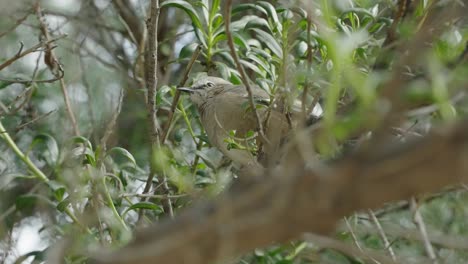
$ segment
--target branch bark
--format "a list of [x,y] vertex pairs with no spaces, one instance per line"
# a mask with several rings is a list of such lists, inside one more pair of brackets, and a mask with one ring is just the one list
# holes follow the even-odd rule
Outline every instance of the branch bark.
[[202,203],[183,213],[173,221],[165,221],[156,226],[142,230],[136,237],[135,241],[125,248],[113,253],[101,255],[94,263],[184,263],[211,263],[247,252],[257,247],[264,247],[274,242],[279,243],[298,238],[304,232],[326,234],[334,230],[336,222],[343,217],[357,210],[377,207],[386,202],[409,198],[418,194],[436,191],[445,186],[459,183],[468,171],[465,161],[468,157],[468,120],[434,132],[426,137],[403,144],[392,143],[383,147],[379,146],[372,157],[352,156],[316,170],[299,169],[288,175],[289,168],[278,169],[272,176],[240,188],[234,188],[214,201]]
[[[154,163],[156,150],[160,145],[160,137],[161,129],[157,117],[156,97],[158,84],[157,70],[158,66],[158,24],[160,11],[159,0],[151,0],[150,17],[147,22],[148,40],[147,50],[145,54],[145,78],[147,90],[147,95],[146,102],[148,115],[149,129],[149,134],[151,146],[150,161],[149,159],[150,168],[150,172],[143,191],[144,194],[149,193],[153,179],[156,174],[155,161]],[[172,206],[170,198],[164,201],[164,209],[171,216],[173,216]],[[164,176],[160,179],[163,184],[165,194],[168,194],[168,185],[165,177]],[[140,220],[142,215],[141,213],[140,213]]]

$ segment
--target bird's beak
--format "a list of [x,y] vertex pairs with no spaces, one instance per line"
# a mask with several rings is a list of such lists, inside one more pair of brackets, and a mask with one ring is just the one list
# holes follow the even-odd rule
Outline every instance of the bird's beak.
[[194,91],[192,88],[188,87],[180,87],[176,89],[180,91],[182,92],[191,93]]

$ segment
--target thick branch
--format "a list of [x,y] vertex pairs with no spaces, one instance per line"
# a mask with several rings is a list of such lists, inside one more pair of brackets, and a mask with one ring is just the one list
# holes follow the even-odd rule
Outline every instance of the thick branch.
[[133,243],[119,251],[103,257],[95,263],[187,263],[212,263],[247,252],[257,247],[264,247],[274,242],[279,243],[298,238],[304,232],[313,232],[325,235],[333,230],[337,221],[355,211],[379,206],[386,202],[409,198],[412,196],[437,190],[449,185],[459,183],[468,170],[465,161],[468,157],[468,119],[449,128],[435,132],[425,138],[399,145],[392,143],[378,148],[372,157],[353,156],[315,171],[299,169],[295,173],[287,175],[291,168],[278,169],[272,176],[240,188],[233,188],[215,201],[203,203],[182,214],[174,221],[167,221],[142,231]]

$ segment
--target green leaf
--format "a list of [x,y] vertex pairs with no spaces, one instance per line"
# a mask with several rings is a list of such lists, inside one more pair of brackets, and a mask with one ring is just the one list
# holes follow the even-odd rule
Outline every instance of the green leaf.
[[260,70],[257,66],[245,60],[240,60],[240,63],[244,66],[252,70],[259,75],[263,77],[266,77],[265,71]]
[[127,150],[123,148],[119,147],[114,147],[109,151],[109,155],[113,154],[117,154],[122,156],[126,158],[128,160],[135,166],[137,165],[136,162],[136,161],[132,154]]
[[198,46],[198,43],[196,43],[192,42],[184,46],[180,51],[179,55],[179,59],[184,59],[192,57],[193,52],[194,53]]
[[16,209],[20,211],[26,209],[30,209],[35,207],[38,200],[38,197],[35,195],[22,195],[18,197],[17,197],[15,201]]
[[229,62],[232,65],[236,65],[233,58],[232,57],[230,53],[226,50],[222,50],[214,52],[215,55],[215,53],[221,57],[225,60]]
[[270,65],[264,59],[259,56],[255,56],[258,54],[251,52],[249,52],[246,54],[247,58],[248,58],[253,61],[258,65],[272,77],[273,75],[270,69]]
[[210,25],[211,23],[214,28],[215,26],[214,20],[216,17],[216,13],[218,12],[220,5],[220,0],[213,0],[212,3],[210,12],[210,16],[212,20],[210,21]]
[[204,142],[209,144],[210,143],[208,137],[204,134],[200,134],[202,135],[198,135],[197,138],[198,138]]
[[51,189],[54,193],[56,200],[61,201],[63,198],[66,191],[65,185],[54,180],[52,180],[47,183]]
[[282,27],[281,22],[280,22],[275,8],[271,3],[264,1],[258,1],[257,4],[261,6],[266,10],[268,18],[269,18],[272,20],[273,24],[273,31],[280,33],[281,33],[282,29]]
[[204,32],[203,33],[202,29],[195,27],[194,30],[194,32],[197,38],[201,43],[203,46],[203,47],[207,48],[207,44]]
[[257,38],[263,42],[278,58],[282,58],[283,54],[282,55],[282,50],[280,46],[274,37],[270,34],[260,29],[256,28],[253,28],[249,30],[251,30],[257,33]]
[[247,51],[250,50],[250,47],[247,40],[243,38],[244,37],[236,32],[234,32],[233,35],[233,39],[236,46],[239,46],[247,50]]
[[213,22],[212,26],[215,31],[215,32],[221,29],[225,30],[224,29],[223,22],[224,20],[222,15],[218,13],[217,15],[216,13],[214,18],[213,16]]
[[51,205],[55,207],[54,203],[44,196],[36,194],[27,194],[25,195],[21,195],[17,197],[15,201],[16,209],[19,210],[33,209],[38,203]]
[[[57,161],[58,161],[59,153],[58,145],[55,139],[51,136],[43,133],[35,136],[31,144],[31,148],[38,147],[38,151],[40,151],[40,156],[42,156],[48,164],[52,166],[56,165]],[[45,149],[39,147],[42,145],[45,146]]]
[[154,211],[157,213],[159,213],[163,212],[163,209],[158,205],[151,202],[140,202],[132,205],[128,208],[125,211],[122,215],[123,216],[125,216],[129,211],[133,210],[137,210],[142,209]]
[[65,210],[71,202],[70,197],[67,197],[57,204],[56,208],[61,212],[64,212]]
[[78,146],[72,150],[72,155],[75,157],[79,157],[83,156],[86,158],[87,162],[93,166],[95,166],[96,162],[95,153],[90,149],[83,146]]
[[259,11],[265,15],[268,15],[268,13],[264,8],[259,5],[255,4],[248,3],[246,4],[241,4],[236,6],[232,9],[232,13],[233,15],[244,11],[254,10]]
[[210,24],[209,17],[209,12],[210,6],[208,0],[200,0],[200,2],[196,3],[199,6],[201,6],[202,11],[205,22],[207,25]]
[[244,30],[250,28],[257,28],[264,27],[271,31],[270,27],[267,21],[263,18],[253,15],[247,15],[238,20],[231,23],[231,31],[236,32],[234,31],[239,31]]
[[203,28],[202,24],[195,9],[194,9],[192,5],[185,1],[177,0],[165,0],[167,1],[163,1],[160,5],[161,9],[165,7],[174,7],[179,8],[186,12],[189,16],[193,24],[196,28],[201,29]]
[[93,151],[93,148],[91,142],[86,138],[82,136],[75,136],[71,138],[71,141],[76,144],[83,144],[89,149],[92,151]]

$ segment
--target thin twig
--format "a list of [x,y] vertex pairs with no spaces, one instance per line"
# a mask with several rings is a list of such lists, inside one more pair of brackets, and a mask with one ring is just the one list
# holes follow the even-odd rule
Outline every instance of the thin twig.
[[428,256],[431,260],[433,264],[437,264],[438,263],[437,258],[437,256],[433,248],[427,232],[427,230],[421,214],[419,211],[418,205],[416,200],[413,196],[410,200],[410,206],[411,210],[413,213],[413,220],[420,232],[423,239],[423,241],[424,247]]
[[38,51],[38,49],[51,44],[52,43],[67,36],[66,34],[63,34],[56,37],[52,38],[49,39],[49,40],[42,42],[39,43],[26,50],[21,51],[21,52],[16,54],[11,58],[5,61],[4,63],[0,64],[0,71],[7,67],[17,60],[31,53]]
[[173,199],[187,197],[188,195],[188,194],[170,195],[165,195],[149,194],[131,193],[124,193],[119,196],[121,197],[132,197],[147,198],[166,199]]
[[[61,76],[59,80],[61,89],[63,94],[65,106],[69,118],[72,125],[75,136],[80,136],[79,128],[74,114],[72,108],[67,89],[64,79],[62,78],[64,73],[62,67],[58,61],[52,46],[50,44],[46,44],[46,48],[45,52],[44,61],[53,74],[58,78]],[[42,34],[47,42],[52,38],[51,36],[40,6],[39,1],[37,1],[35,6],[36,12],[39,22]]]
[[113,131],[117,121],[117,119],[121,111],[124,95],[124,89],[122,88],[121,87],[120,91],[117,104],[117,107],[113,114],[111,119],[108,123],[103,136],[100,141],[100,146],[104,154],[107,150],[107,142],[109,138]]
[[[96,132],[97,126],[93,104],[91,86],[86,77],[85,62],[83,56],[78,56],[78,61],[80,69],[81,82],[85,88],[86,93],[88,97],[89,98],[87,102],[89,119],[90,119],[91,133],[95,142],[98,142],[98,136]],[[85,37],[78,47],[77,48],[78,54],[86,39]]]
[[227,0],[225,8],[225,31],[227,40],[230,50],[231,55],[236,65],[237,70],[241,76],[241,79],[247,91],[249,97],[249,101],[250,107],[254,113],[255,119],[258,127],[259,133],[263,140],[267,143],[269,142],[266,137],[262,122],[255,105],[255,101],[254,101],[252,89],[250,86],[248,78],[244,69],[241,64],[234,45],[232,34],[230,30],[231,18],[232,0]]
[[[359,250],[360,251],[364,254],[366,254],[366,253],[361,246],[356,235],[353,230],[347,218],[345,217],[344,216],[344,220],[348,230],[350,233],[355,245],[356,245]],[[374,263],[379,264],[380,262],[375,259],[371,256],[366,256],[371,259]]]
[[57,76],[50,79],[42,80],[26,80],[18,78],[14,79],[4,79],[0,78],[0,81],[4,82],[13,83],[17,83],[22,84],[29,85],[32,83],[52,83],[57,81],[63,78],[63,75],[59,75],[61,76]]
[[8,34],[14,30],[25,21],[30,14],[28,11],[24,16],[16,20],[16,21],[13,26],[8,29],[0,34],[0,38]]
[[378,230],[379,232],[379,234],[384,243],[384,245],[390,256],[394,262],[396,262],[396,258],[395,254],[387,237],[379,221],[372,210],[370,210],[369,208],[368,213],[372,221]]
[[[162,138],[161,143],[164,144],[166,140],[169,133],[169,129],[174,117],[175,110],[178,104],[180,96],[180,91],[177,89],[174,96],[168,116],[168,120],[163,130],[161,138]],[[202,45],[198,45],[198,46],[194,52],[185,70],[182,78],[180,82],[178,87],[181,87],[185,85],[194,63],[198,57],[201,50]]]
[[25,127],[44,118],[57,111],[57,109],[54,109],[42,115],[38,116],[31,120],[25,123],[18,126],[15,130],[16,133]]
[[[148,116],[151,147],[150,160],[150,172],[145,185],[143,192],[145,194],[149,192],[151,188],[153,179],[157,172],[154,162],[156,151],[160,146],[160,126],[157,119],[156,97],[158,82],[157,72],[158,62],[158,24],[160,11],[159,0],[152,0],[150,8],[150,17],[147,21],[148,43],[145,55],[145,78],[147,90],[147,96],[146,100],[147,106]],[[171,199],[167,199],[163,203],[164,208],[171,217],[174,217]],[[161,179],[161,180],[165,194],[169,194],[169,189],[165,175]],[[140,210],[139,215],[139,219],[141,219],[144,210]]]
[[324,236],[322,236],[310,233],[307,233],[302,236],[305,240],[313,243],[318,245],[323,248],[331,248],[342,252],[348,255],[354,256],[366,260],[371,260],[376,261],[381,264],[387,264],[394,262],[386,256],[377,252],[369,250],[364,251],[362,250],[357,250],[348,244],[341,241]]
[[312,10],[308,10],[307,13],[307,71],[302,97],[302,105],[301,103],[302,110],[303,122],[306,122],[307,116],[307,109],[306,104],[308,91],[310,87],[310,70],[312,66],[312,55],[311,34],[311,27],[312,21],[311,16]]

